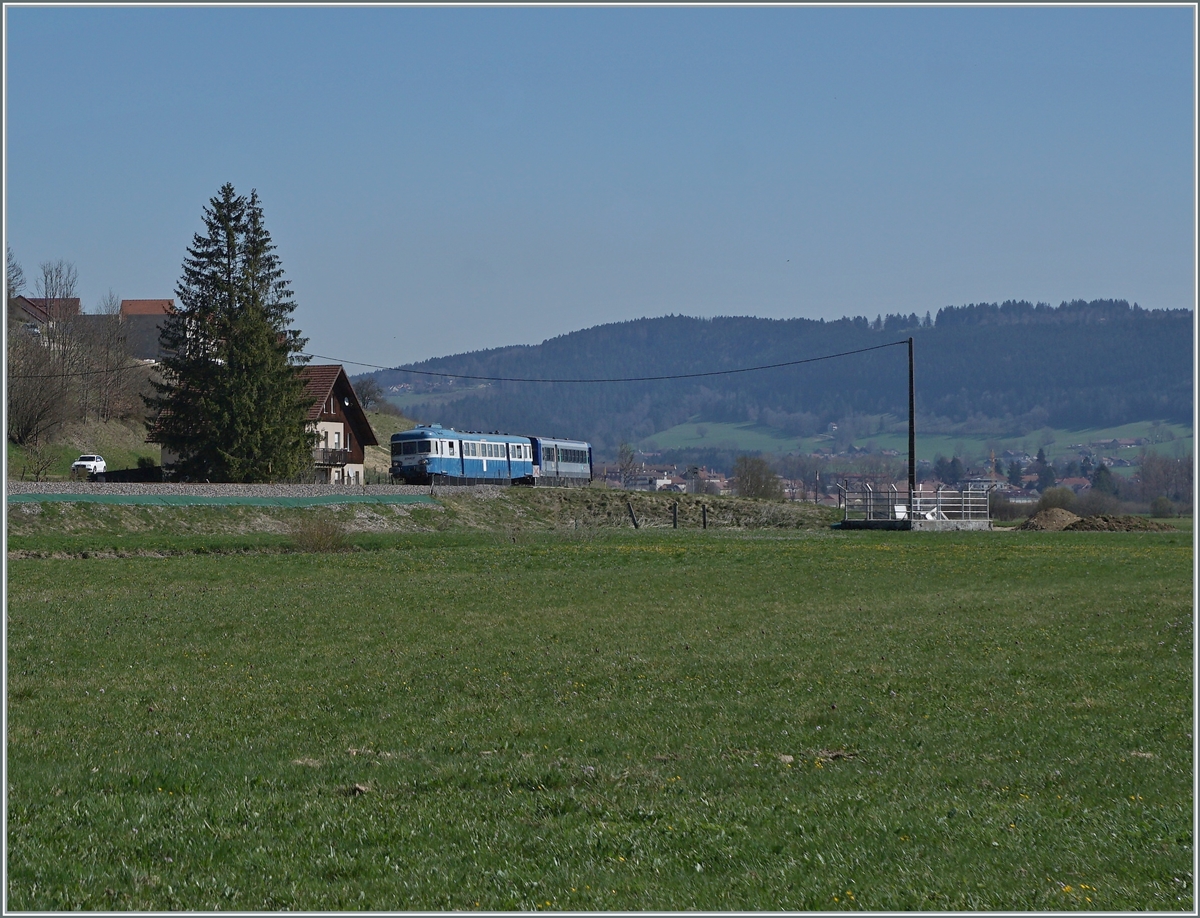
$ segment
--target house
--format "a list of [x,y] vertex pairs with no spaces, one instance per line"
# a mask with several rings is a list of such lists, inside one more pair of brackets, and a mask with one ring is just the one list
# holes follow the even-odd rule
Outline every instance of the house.
[[131,356],[140,360],[160,360],[163,355],[159,339],[163,323],[175,310],[173,299],[123,299],[120,303],[119,315]]
[[313,451],[314,464],[319,479],[332,483],[363,483],[365,447],[379,445],[342,365],[308,365],[300,369],[300,376],[306,382],[305,395],[310,401],[307,417],[310,430],[316,432],[319,441]]
[[54,322],[74,318],[80,315],[80,298],[62,298],[58,299],[32,298],[21,295],[7,299],[8,322],[10,326],[20,326],[32,334],[38,335]]
[[1091,489],[1091,482],[1085,477],[1076,476],[1059,479],[1056,483],[1056,486],[1069,488],[1077,494]]
[[18,296],[8,299],[8,322],[12,325],[19,325],[36,334],[40,333],[40,329],[49,323],[50,317],[46,309],[24,296]]

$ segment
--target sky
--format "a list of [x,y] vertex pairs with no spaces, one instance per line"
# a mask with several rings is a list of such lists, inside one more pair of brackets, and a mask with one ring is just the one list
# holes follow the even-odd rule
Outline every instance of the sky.
[[95,7],[26,7],[4,6],[4,237],[32,285],[40,264],[64,258],[76,266],[84,309],[95,309],[109,290],[124,298],[171,298],[206,203],[226,181],[246,195],[255,188],[297,302],[295,325],[309,338],[308,351],[346,362],[351,372],[503,345],[528,344],[597,324],[668,314],[822,318],[930,311],[971,302],[1123,298],[1149,309],[1196,306],[1195,10],[1190,6],[1072,7]]

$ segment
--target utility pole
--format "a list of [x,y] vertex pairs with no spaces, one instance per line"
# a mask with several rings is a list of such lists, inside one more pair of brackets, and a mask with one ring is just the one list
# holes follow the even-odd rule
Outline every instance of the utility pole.
[[910,523],[914,520],[916,476],[915,400],[914,375],[914,340],[910,335],[908,342],[909,388],[908,386],[909,404],[908,450],[908,508],[907,513]]

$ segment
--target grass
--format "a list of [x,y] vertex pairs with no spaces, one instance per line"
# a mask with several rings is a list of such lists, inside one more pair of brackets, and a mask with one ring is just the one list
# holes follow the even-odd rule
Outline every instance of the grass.
[[[156,445],[145,443],[145,426],[140,421],[70,422],[56,433],[54,441],[49,447],[56,459],[48,472],[48,477],[53,480],[69,479],[71,464],[82,454],[98,453],[104,457],[108,468],[113,470],[136,467],[139,458],[149,458],[157,465],[160,461],[160,450]],[[25,450],[7,440],[8,478],[20,478],[22,467],[28,463]]]
[[[871,909],[1192,909],[1192,544],[1185,533],[1137,534],[730,532],[528,529],[498,533],[465,527],[445,532],[351,533],[354,553],[194,553],[176,557],[10,560],[8,606],[8,905],[10,909]],[[237,545],[245,533],[216,531],[210,520],[207,539]]]
[[[1053,460],[1063,457],[1074,458],[1077,453],[1066,449],[1071,445],[1118,438],[1154,437],[1153,422],[1145,421],[1115,427],[1080,430],[1048,429],[1017,437],[927,434],[918,429],[917,446],[918,459],[932,461],[939,455],[950,457],[957,455],[975,462],[990,458],[992,448],[999,456],[1005,449],[1022,449],[1033,455],[1048,437],[1051,441],[1046,445],[1047,455]],[[638,444],[640,448],[649,450],[725,448],[768,453],[811,452],[832,446],[832,439],[793,437],[761,424],[740,424],[691,421],[650,435]],[[889,423],[885,431],[860,437],[854,441],[854,445],[896,450],[902,459],[907,456],[907,420],[902,423]],[[1160,436],[1168,431],[1175,439],[1156,444],[1153,448],[1166,455],[1187,455],[1193,452],[1193,434],[1189,426],[1163,423],[1159,429]],[[1120,450],[1120,455],[1135,458],[1139,448]]]
[[470,531],[501,533],[510,543],[540,532],[571,532],[575,537],[631,527],[627,504],[632,504],[642,528],[653,530],[672,526],[672,504],[678,504],[678,523],[684,530],[701,528],[704,506],[713,529],[824,529],[841,516],[836,511],[804,504],[603,489],[504,489],[484,499],[445,488],[438,491],[438,504],[398,506],[373,505],[333,506],[321,510],[256,507],[179,507],[62,502],[24,503],[9,509],[7,530],[9,551],[18,557],[37,556],[218,554],[296,550],[298,533],[323,527],[315,525],[321,519],[355,535],[348,544],[363,549],[385,548],[398,533]]

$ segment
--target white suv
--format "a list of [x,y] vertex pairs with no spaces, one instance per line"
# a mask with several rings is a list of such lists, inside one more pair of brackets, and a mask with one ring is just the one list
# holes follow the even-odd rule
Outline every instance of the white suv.
[[106,473],[106,464],[104,458],[98,455],[82,455],[72,464],[72,476],[100,475]]

